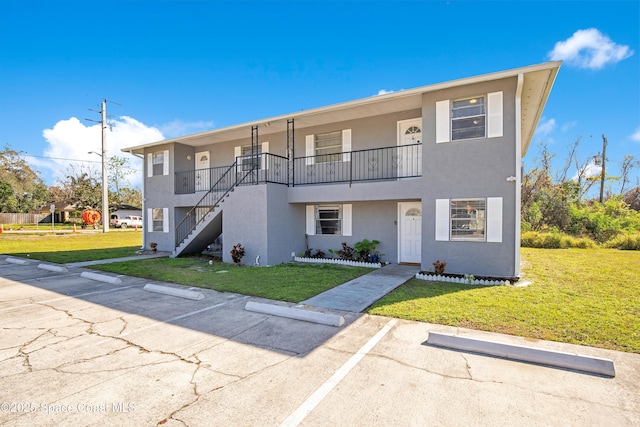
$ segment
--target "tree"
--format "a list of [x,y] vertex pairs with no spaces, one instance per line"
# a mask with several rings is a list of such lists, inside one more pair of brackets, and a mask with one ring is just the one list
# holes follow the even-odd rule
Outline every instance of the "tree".
[[64,178],[58,179],[59,183],[58,188],[55,193],[62,197],[57,200],[68,200],[69,204],[74,204],[79,210],[92,209],[98,209],[101,207],[102,193],[102,186],[97,171],[93,167],[82,165],[77,167],[72,164],[66,169]]
[[621,165],[621,183],[620,194],[624,194],[625,185],[629,183],[629,175],[632,169],[640,166],[640,160],[636,160],[633,155],[626,154]]
[[110,205],[118,207],[117,206],[123,203],[122,196],[122,189],[128,187],[129,183],[126,177],[135,172],[129,163],[129,158],[114,156],[108,158],[107,166],[108,172],[109,190],[112,194],[110,198]]
[[47,188],[37,172],[23,159],[23,153],[13,150],[9,146],[5,146],[4,150],[0,151],[0,193],[2,196],[0,200],[0,212],[14,212],[18,213],[40,208],[45,205],[51,200]]

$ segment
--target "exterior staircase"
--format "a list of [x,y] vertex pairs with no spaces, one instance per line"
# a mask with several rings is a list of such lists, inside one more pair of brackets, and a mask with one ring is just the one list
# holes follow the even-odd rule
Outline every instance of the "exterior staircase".
[[222,233],[222,204],[232,191],[251,174],[254,170],[239,170],[237,161],[223,173],[219,179],[189,212],[175,228],[175,249],[170,256],[177,257],[185,253],[199,253],[218,236]]

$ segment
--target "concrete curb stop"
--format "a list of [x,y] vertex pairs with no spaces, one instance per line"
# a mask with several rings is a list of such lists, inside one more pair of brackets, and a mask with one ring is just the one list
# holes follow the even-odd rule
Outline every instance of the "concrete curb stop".
[[8,257],[4,260],[7,262],[15,264],[25,265],[29,263],[29,261],[23,259],[11,257]]
[[610,377],[615,377],[615,371],[613,361],[608,359],[535,348],[531,347],[500,343],[489,341],[433,332],[429,332],[427,343],[435,346],[499,357],[508,359],[573,370]]
[[204,295],[200,292],[184,289],[171,287],[152,284],[148,284],[144,286],[143,290],[151,292],[163,294],[182,298],[194,300],[200,300],[204,298]]
[[49,271],[55,272],[64,273],[68,272],[68,269],[66,267],[53,265],[47,264],[38,264],[37,268]]
[[87,278],[92,280],[99,281],[114,284],[121,284],[122,282],[121,278],[101,274],[89,272],[82,272],[80,277]]
[[245,305],[245,310],[264,314],[268,314],[293,319],[339,327],[345,323],[344,316],[332,314],[285,306],[271,304],[261,303],[250,301]]

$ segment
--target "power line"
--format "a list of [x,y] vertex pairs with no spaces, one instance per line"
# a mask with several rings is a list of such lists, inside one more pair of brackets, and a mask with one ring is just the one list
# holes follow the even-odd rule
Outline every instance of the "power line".
[[80,159],[73,159],[63,158],[44,156],[38,156],[26,153],[19,153],[18,157],[29,157],[56,160],[75,161],[80,162],[97,163],[101,163],[101,161],[97,161]]

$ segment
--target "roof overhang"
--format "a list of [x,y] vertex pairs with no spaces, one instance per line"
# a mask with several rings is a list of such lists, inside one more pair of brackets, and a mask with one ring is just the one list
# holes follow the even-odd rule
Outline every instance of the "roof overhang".
[[556,61],[509,70],[460,79],[356,100],[268,118],[198,133],[122,149],[123,152],[141,155],[148,148],[169,143],[179,143],[195,147],[248,138],[251,134],[252,127],[259,126],[259,135],[263,136],[286,131],[287,119],[295,119],[295,128],[301,128],[339,122],[395,112],[422,108],[422,94],[440,90],[514,77],[523,75],[521,113],[522,157],[526,153],[562,62]]

